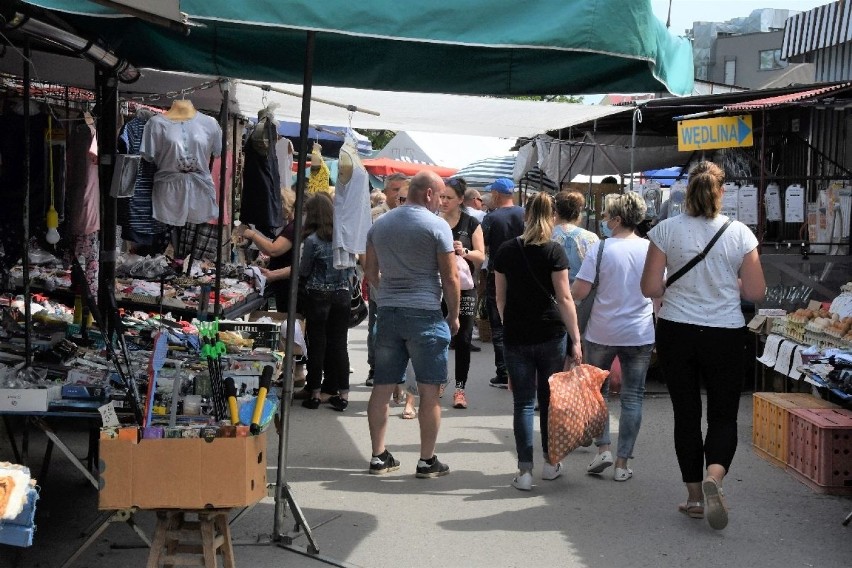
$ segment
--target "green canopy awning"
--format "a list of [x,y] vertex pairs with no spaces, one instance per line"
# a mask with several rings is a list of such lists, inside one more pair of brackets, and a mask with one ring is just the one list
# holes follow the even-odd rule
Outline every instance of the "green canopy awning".
[[180,8],[195,26],[188,37],[84,0],[31,0],[25,3],[48,9],[87,37],[99,37],[135,66],[264,81],[301,83],[306,31],[317,31],[314,60],[314,84],[398,91],[504,95],[658,91],[665,89],[676,95],[690,94],[693,86],[692,47],[687,39],[673,36],[653,14],[649,0],[539,0],[531,3],[514,0],[466,0],[421,2],[330,0],[319,2],[286,2],[274,0],[182,0]]

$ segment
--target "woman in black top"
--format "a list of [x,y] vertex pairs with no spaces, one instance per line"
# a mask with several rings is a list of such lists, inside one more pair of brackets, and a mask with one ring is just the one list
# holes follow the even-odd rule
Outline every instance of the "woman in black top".
[[[446,184],[440,196],[440,214],[450,226],[453,234],[455,254],[466,262],[471,279],[484,260],[484,239],[481,226],[476,219],[463,211],[464,187],[458,180],[452,180]],[[460,327],[453,340],[455,347],[455,389],[453,399],[453,408],[467,409],[465,390],[470,365],[472,333],[474,321],[476,298],[475,287],[461,290],[459,319]]]
[[295,227],[293,206],[295,202],[295,193],[289,189],[281,189],[282,213],[284,226],[274,239],[270,239],[259,231],[246,228],[238,235],[244,239],[252,241],[262,253],[270,256],[269,267],[260,271],[267,279],[267,285],[265,291],[265,297],[274,296],[276,303],[276,309],[280,312],[288,311],[290,280],[290,271],[293,258],[293,243],[295,235]]
[[[519,237],[505,242],[494,255],[492,267],[495,272],[496,303],[504,328],[504,354],[514,401],[514,428],[519,472],[511,484],[518,489],[528,491],[532,488],[534,413],[536,396],[540,406],[540,428],[544,456],[548,453],[548,415],[550,397],[549,376],[583,360],[575,307],[569,285],[567,256],[561,245],[550,240],[554,222],[554,201],[547,193],[539,193],[529,202],[524,233]],[[541,479],[551,480],[561,476],[561,463],[553,464],[544,462]],[[570,352],[566,355],[566,330],[570,340]]]

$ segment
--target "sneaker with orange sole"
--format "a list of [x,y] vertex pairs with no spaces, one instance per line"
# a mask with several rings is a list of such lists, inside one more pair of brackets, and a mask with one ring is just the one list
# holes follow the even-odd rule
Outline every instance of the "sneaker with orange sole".
[[456,389],[453,396],[453,408],[460,409],[467,409],[467,403],[464,389]]

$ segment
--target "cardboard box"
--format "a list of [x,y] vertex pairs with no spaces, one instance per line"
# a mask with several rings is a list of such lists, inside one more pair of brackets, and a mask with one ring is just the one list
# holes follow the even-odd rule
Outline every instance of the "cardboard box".
[[769,335],[771,333],[774,321],[780,319],[786,319],[783,317],[778,317],[763,315],[755,315],[749,322],[747,325],[748,330],[757,334]]
[[46,412],[50,402],[61,398],[62,385],[57,385],[46,388],[6,389],[0,389],[0,410],[18,412],[25,412],[29,411],[42,412]]
[[201,438],[143,440],[136,444],[116,439],[100,440],[99,510],[121,509],[135,506],[144,509],[191,509],[244,507],[255,503],[266,496],[266,458],[267,442],[265,434],[240,438],[216,438],[209,442]]

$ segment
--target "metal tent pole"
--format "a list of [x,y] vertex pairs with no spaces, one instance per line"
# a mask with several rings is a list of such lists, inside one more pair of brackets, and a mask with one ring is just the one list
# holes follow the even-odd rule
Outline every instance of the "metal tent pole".
[[313,554],[318,554],[319,550],[310,528],[293,496],[287,481],[287,466],[289,446],[289,426],[293,389],[293,374],[294,362],[293,357],[299,270],[300,260],[298,252],[302,241],[302,218],[304,206],[304,196],[306,181],[305,170],[308,151],[308,133],[310,118],[315,32],[307,31],[306,42],[299,147],[295,209],[295,232],[292,248],[294,252],[291,268],[282,395],[280,405],[280,425],[277,479],[275,489],[275,510],[273,538],[287,546],[292,545],[293,539],[282,532],[286,505],[289,505],[296,522],[296,528],[301,527],[308,540],[308,551]]
[[30,174],[31,158],[30,111],[30,90],[31,86],[30,69],[30,40],[27,36],[24,46],[23,84],[24,108],[24,143],[25,147],[24,160],[24,188],[23,211],[23,252],[22,256],[25,332],[25,363],[28,368],[32,362],[32,318],[30,300],[29,249],[30,231],[30,190],[31,178]]
[[[117,200],[109,194],[114,170],[117,133],[117,120],[119,112],[118,93],[118,79],[114,72],[95,67],[96,105],[98,109],[97,134],[99,145],[99,161],[98,165],[99,185],[103,215],[101,221],[101,239],[99,259],[99,287],[97,300],[101,313],[107,314],[111,303],[110,298],[114,292],[115,284],[115,269],[117,257],[116,247],[117,243],[116,229],[117,225]],[[105,337],[112,337],[112,318],[105,317],[102,323],[105,329],[101,330]],[[80,285],[87,285],[85,281]]]
[[220,113],[219,121],[222,133],[221,138],[220,166],[219,195],[218,201],[219,207],[219,212],[217,226],[217,246],[214,303],[213,318],[219,317],[221,304],[220,296],[224,223],[226,203],[225,202],[227,167],[228,130],[229,122],[230,80],[220,83],[223,97]]

